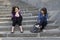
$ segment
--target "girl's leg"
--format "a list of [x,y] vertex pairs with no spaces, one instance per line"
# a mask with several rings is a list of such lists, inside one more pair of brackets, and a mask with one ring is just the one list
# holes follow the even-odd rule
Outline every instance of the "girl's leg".
[[11,33],[14,33],[14,26],[12,26]]
[[22,16],[21,16],[18,21],[18,23],[21,33],[23,33],[22,21],[23,20]]
[[21,33],[23,33],[23,27],[21,26],[19,26]]
[[45,27],[46,27],[47,23],[42,23],[42,27],[40,29],[42,32]]
[[43,24],[42,27],[41,26],[40,31],[44,31],[43,30],[45,27]]
[[11,33],[14,33],[15,25],[16,25],[16,21],[14,19],[12,25]]

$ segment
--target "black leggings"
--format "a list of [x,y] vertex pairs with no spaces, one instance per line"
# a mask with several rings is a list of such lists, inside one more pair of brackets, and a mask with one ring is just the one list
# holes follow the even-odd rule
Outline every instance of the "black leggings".
[[17,24],[19,26],[23,25],[22,24],[22,17],[15,17],[17,18],[13,18],[12,21],[12,23],[13,21],[12,26],[15,26]]
[[47,23],[48,22],[43,22],[43,23],[39,25],[43,26],[39,29],[42,30],[46,27]]

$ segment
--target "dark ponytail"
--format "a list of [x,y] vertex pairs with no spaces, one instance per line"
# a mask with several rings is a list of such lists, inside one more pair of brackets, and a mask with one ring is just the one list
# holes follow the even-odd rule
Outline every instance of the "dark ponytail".
[[15,11],[15,8],[19,8],[18,9],[20,8],[18,6],[14,6],[13,8],[12,6],[12,13],[16,12]]

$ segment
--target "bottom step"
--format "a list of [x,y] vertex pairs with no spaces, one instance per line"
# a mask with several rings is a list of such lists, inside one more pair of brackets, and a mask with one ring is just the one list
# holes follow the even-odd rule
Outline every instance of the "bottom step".
[[44,31],[40,33],[40,37],[60,37],[60,29],[58,27],[57,29],[45,30]]
[[24,31],[24,33],[20,33],[20,31],[14,31],[16,32],[12,34],[11,31],[0,31],[0,37],[37,37],[38,34],[36,33],[32,33],[28,31]]
[[0,37],[37,37],[37,33],[32,33],[28,31],[24,31],[24,33],[20,33],[20,31],[14,31],[16,32],[12,34],[11,31],[0,31]]
[[48,38],[40,38],[36,37],[38,38],[34,37],[35,38],[31,37],[32,38],[29,37],[25,38],[21,37],[23,38],[19,37],[3,37],[5,38],[0,38],[0,40],[60,40],[60,38],[56,37],[56,38],[51,37],[51,38],[46,37]]

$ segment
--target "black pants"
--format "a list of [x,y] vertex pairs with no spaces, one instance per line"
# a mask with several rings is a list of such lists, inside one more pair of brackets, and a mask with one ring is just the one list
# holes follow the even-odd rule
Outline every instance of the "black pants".
[[41,31],[46,27],[47,23],[48,22],[43,22],[43,23],[39,25],[43,26],[40,28]]
[[15,17],[17,18],[13,18],[12,21],[12,23],[13,21],[12,26],[15,26],[17,24],[19,26],[23,25],[22,24],[22,17]]

